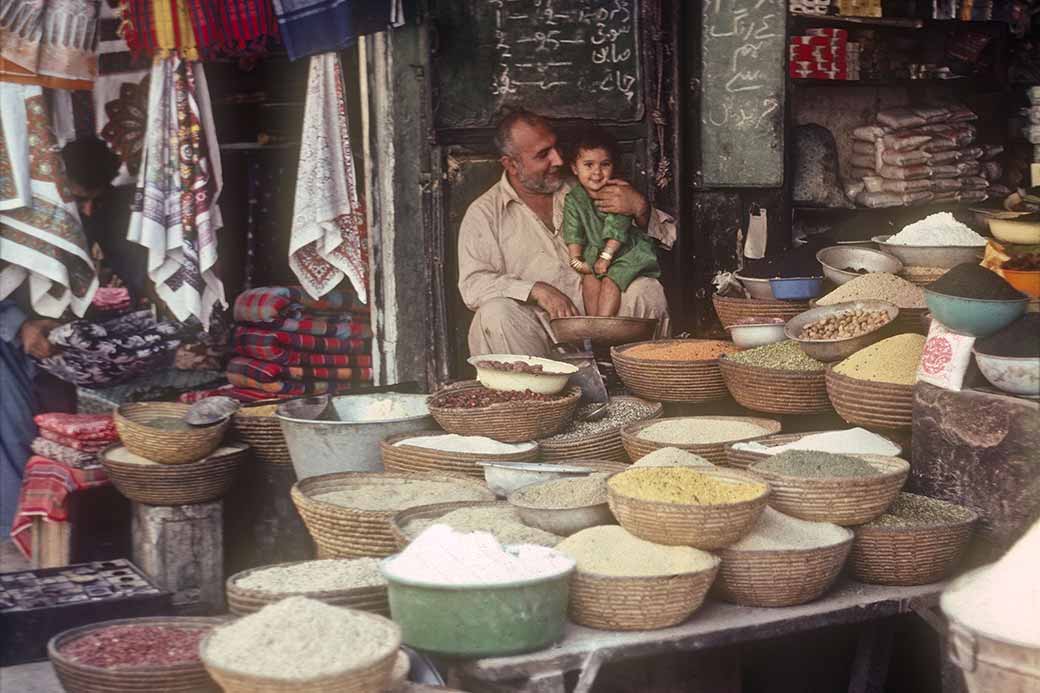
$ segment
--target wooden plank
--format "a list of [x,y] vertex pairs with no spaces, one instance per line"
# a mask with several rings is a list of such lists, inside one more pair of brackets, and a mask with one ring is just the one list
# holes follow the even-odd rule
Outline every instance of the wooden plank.
[[460,663],[458,667],[467,678],[484,681],[499,681],[523,679],[542,673],[579,670],[592,652],[601,650],[603,658],[613,661],[685,651],[695,651],[773,638],[835,625],[858,623],[910,612],[915,607],[929,607],[936,604],[944,583],[915,587],[890,587],[866,585],[844,580],[826,597],[813,603],[785,608],[752,608],[710,601],[687,622],[676,627],[654,631],[620,632],[601,631],[568,624],[563,641],[556,645],[533,653],[507,657],[478,659]]
[[31,528],[31,542],[32,562],[34,568],[47,568],[64,566],[70,564],[72,524],[68,522],[62,522],[52,521],[42,517],[34,517]]

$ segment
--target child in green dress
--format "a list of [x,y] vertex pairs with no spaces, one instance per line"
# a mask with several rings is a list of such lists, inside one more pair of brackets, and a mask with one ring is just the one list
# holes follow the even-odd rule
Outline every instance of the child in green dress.
[[589,194],[599,192],[612,177],[618,150],[616,141],[606,132],[597,128],[590,128],[580,135],[572,147],[571,168],[579,182],[565,197],[562,233],[569,250],[571,268],[582,274],[582,288],[585,312],[589,316],[616,316],[620,307],[621,295],[637,276],[660,277],[660,272],[653,241],[632,223],[632,217],[599,212]]

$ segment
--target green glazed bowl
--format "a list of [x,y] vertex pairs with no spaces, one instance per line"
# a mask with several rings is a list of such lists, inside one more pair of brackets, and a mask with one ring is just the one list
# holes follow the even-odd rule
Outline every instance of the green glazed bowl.
[[986,337],[1002,329],[1023,315],[1027,310],[1029,299],[1025,296],[1020,300],[992,300],[974,299],[951,296],[925,289],[926,302],[933,318],[937,320],[949,329],[978,337]]
[[402,628],[402,643],[417,649],[436,654],[465,657],[488,657],[518,654],[539,650],[563,638],[571,578],[574,569],[573,560],[566,570],[549,576],[494,585],[445,585],[399,578],[386,568],[394,557],[382,560],[382,571],[387,579],[391,618]]

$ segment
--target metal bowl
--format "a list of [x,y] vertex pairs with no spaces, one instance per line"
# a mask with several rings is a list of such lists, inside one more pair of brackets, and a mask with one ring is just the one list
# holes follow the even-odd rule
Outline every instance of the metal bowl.
[[489,488],[499,497],[507,497],[515,490],[528,485],[567,477],[586,476],[596,470],[587,467],[540,463],[504,462],[476,462],[484,471],[484,476]]
[[652,339],[656,333],[659,320],[650,318],[582,316],[553,319],[550,324],[557,341],[564,343],[573,343],[580,344],[586,339],[590,339],[593,344],[604,346],[613,346]]
[[529,526],[560,536],[569,536],[581,530],[596,526],[617,524],[607,503],[575,508],[559,509],[537,508],[516,505],[510,496],[509,502],[515,505],[522,521]]
[[887,242],[891,235],[874,236],[873,240],[881,250],[897,258],[906,266],[921,266],[951,269],[959,264],[967,262],[975,262],[982,257],[985,246],[912,246],[893,244]]
[[738,273],[734,275],[739,280],[746,290],[750,293],[752,298],[760,300],[774,300],[773,292],[769,279],[746,277]]
[[[510,354],[485,354],[469,358],[467,362],[476,369],[478,382],[488,389],[502,391],[517,391],[530,390],[537,393],[549,395],[559,394],[566,386],[571,375],[577,372],[578,368],[571,364],[533,356]],[[543,369],[541,373],[532,373],[500,370],[482,365],[490,360],[505,363],[524,363],[530,365],[540,365]]]
[[898,258],[881,251],[863,247],[837,246],[832,246],[821,250],[815,255],[823,268],[824,275],[834,283],[840,285],[862,276],[860,273],[847,271],[842,268],[847,267],[865,270],[869,273],[882,273],[897,274],[903,271],[904,265]]
[[747,349],[774,343],[785,340],[784,328],[785,324],[783,320],[773,322],[756,322],[731,325],[725,328],[730,334],[732,340],[736,346],[742,349]]
[[[864,348],[880,340],[883,335],[883,329],[899,316],[899,308],[891,303],[879,300],[867,299],[814,308],[799,315],[789,321],[785,327],[786,338],[796,341],[808,356],[822,362],[832,362],[839,361]],[[802,339],[800,335],[805,326],[815,321],[854,310],[885,310],[890,319],[887,323],[869,332],[855,337],[826,340],[816,340]]]
[[1034,397],[1040,397],[1040,358],[1034,357],[1007,357],[987,355],[973,350],[979,368],[985,378],[997,389],[1013,394]]

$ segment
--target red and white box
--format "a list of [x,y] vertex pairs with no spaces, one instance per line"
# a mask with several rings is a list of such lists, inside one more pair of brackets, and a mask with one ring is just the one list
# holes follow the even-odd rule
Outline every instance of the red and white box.
[[848,38],[848,34],[847,30],[838,28],[811,28],[806,31],[807,36],[818,36],[827,37],[845,42]]

